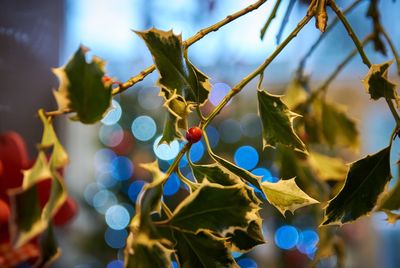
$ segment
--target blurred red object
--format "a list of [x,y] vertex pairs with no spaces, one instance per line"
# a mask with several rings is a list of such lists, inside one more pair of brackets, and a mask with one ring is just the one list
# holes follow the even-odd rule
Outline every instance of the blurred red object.
[[[17,133],[13,132],[7,132],[0,135],[0,267],[13,267],[19,263],[34,259],[40,256],[39,247],[37,237],[25,245],[17,249],[12,248],[10,241],[9,227],[10,217],[10,201],[7,193],[9,189],[21,187],[23,179],[23,170],[29,169],[32,165],[34,161],[30,161],[27,151],[25,143],[21,136]],[[54,224],[61,225],[68,223],[74,216],[77,212],[77,206],[73,200],[69,197],[56,214],[53,219]],[[51,182],[50,177],[49,180],[42,181],[37,185],[37,189],[40,203],[43,208],[50,196]]]

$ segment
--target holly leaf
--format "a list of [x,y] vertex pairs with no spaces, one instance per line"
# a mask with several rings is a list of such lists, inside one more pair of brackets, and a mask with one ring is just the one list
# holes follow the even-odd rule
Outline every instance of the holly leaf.
[[151,53],[155,64],[161,76],[158,82],[159,86],[163,89],[165,89],[172,93],[176,90],[176,92],[179,96],[183,97],[186,102],[200,105],[204,104],[208,98],[211,85],[207,76],[199,70],[188,60],[181,35],[174,35],[172,31],[164,31],[153,28],[143,32],[135,32],[143,39]]
[[174,115],[169,112],[168,112],[166,116],[162,137],[160,140],[159,144],[164,143],[170,144],[170,143],[176,139],[182,139],[184,138],[178,127],[178,119]]
[[237,252],[248,252],[256,246],[265,243],[264,237],[262,231],[262,222],[261,218],[259,218],[250,222],[248,228],[244,230],[242,229],[237,229],[227,235],[228,239],[227,241],[231,250]]
[[263,192],[263,190],[261,184],[261,176],[257,176],[246,170],[238,166],[237,166],[229,161],[224,159],[225,158],[220,157],[212,152],[210,148],[207,147],[209,153],[212,158],[223,167],[240,178],[242,180],[249,183],[255,187],[262,192]]
[[377,100],[380,98],[393,99],[398,100],[398,95],[396,91],[396,85],[388,80],[388,70],[393,61],[389,61],[381,64],[372,64],[367,75],[362,81],[363,84],[366,90],[370,95],[372,99]]
[[310,205],[319,203],[318,201],[312,198],[299,188],[296,183],[294,178],[286,180],[281,180],[275,183],[265,182],[262,183],[263,189],[269,203],[275,207],[284,215],[286,211],[290,210],[293,214],[295,210],[296,210],[302,207]]
[[329,156],[315,152],[310,152],[308,160],[311,167],[319,178],[323,180],[330,180],[341,181],[345,179],[348,169],[343,160],[339,158]]
[[172,268],[172,264],[170,256],[173,252],[162,244],[160,240],[150,238],[145,232],[140,232],[135,235],[132,233],[128,236],[127,245],[124,256],[125,257],[124,264],[125,262],[125,267],[130,268],[157,267],[170,267]]
[[201,231],[196,234],[184,231],[174,231],[174,237],[176,242],[175,247],[177,257],[182,268],[202,268],[213,267],[217,268],[230,267],[238,267],[238,266],[232,257],[230,252],[225,245],[226,239],[217,236],[208,231]]
[[104,70],[105,62],[99,58],[94,57],[90,63],[86,63],[85,55],[88,49],[81,46],[75,53],[70,61],[63,67],[53,69],[54,74],[59,78],[60,84],[58,91],[53,91],[60,111],[71,110],[77,114],[74,118],[86,124],[94,123],[100,120],[109,108],[111,101],[111,82],[103,82]]
[[230,172],[224,171],[222,166],[219,165],[215,163],[214,164],[202,165],[198,165],[191,163],[190,165],[192,169],[194,177],[201,183],[205,180],[207,180],[212,183],[216,183],[225,186],[229,186],[241,183],[243,182],[235,175]]
[[[50,119],[45,117],[43,110],[39,110],[39,115],[44,126],[42,141],[39,153],[35,162],[31,169],[23,171],[23,183],[21,187],[10,190],[9,195],[12,206],[11,217],[11,230],[12,243],[17,247],[21,246],[34,237],[46,230],[52,218],[58,210],[67,199],[67,192],[62,178],[57,169],[61,168],[67,164],[68,160],[68,156],[59,141],[56,135]],[[50,197],[42,210],[41,208],[37,191],[37,183],[50,178],[51,182]],[[44,149],[52,148],[52,153],[48,161]],[[26,204],[31,204],[27,208]]]
[[354,220],[370,212],[375,206],[379,196],[380,195],[391,178],[390,165],[390,146],[375,154],[366,156],[366,157],[351,164],[345,183],[343,187],[336,197],[329,201],[328,205],[325,209],[325,216],[323,225],[332,224],[343,224]]
[[346,110],[343,106],[335,103],[331,103],[324,101],[320,101],[321,109],[321,115],[322,133],[327,143],[332,147],[335,145],[341,145],[350,148],[354,150],[358,150],[360,143],[359,134],[357,129],[355,120],[351,118],[347,115]]
[[295,132],[293,128],[293,119],[299,116],[299,115],[290,111],[286,105],[282,101],[281,96],[273,95],[264,90],[258,90],[257,94],[258,96],[258,110],[261,118],[263,129],[263,146],[276,148],[276,144],[281,144],[303,153],[308,154],[305,145]]
[[209,182],[205,180],[198,189],[180,203],[173,213],[172,217],[167,221],[170,225],[183,230],[197,233],[202,230],[209,230],[216,233],[228,233],[238,228],[246,229],[251,221],[258,218],[257,212],[260,208],[254,201],[253,197],[249,197],[249,192],[240,185],[224,186]]
[[51,263],[52,263],[61,255],[61,251],[59,247],[58,246],[55,236],[52,224],[49,224],[48,228],[42,236],[40,241],[41,255],[39,259],[35,265],[35,267],[49,267]]
[[[384,194],[382,198],[378,207],[378,210],[388,211],[392,210],[396,210],[400,209],[400,175],[395,185],[392,189]],[[400,173],[400,162],[398,162],[399,167],[398,168]]]
[[305,102],[308,98],[308,94],[304,87],[304,86],[301,81],[298,80],[300,79],[293,79],[288,86],[282,98],[282,100],[286,105],[289,109],[293,109],[299,105]]

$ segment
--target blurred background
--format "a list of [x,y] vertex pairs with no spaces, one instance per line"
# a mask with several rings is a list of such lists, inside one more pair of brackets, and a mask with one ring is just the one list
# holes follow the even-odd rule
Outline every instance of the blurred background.
[[[81,43],[90,48],[90,55],[96,55],[106,60],[108,75],[120,81],[125,81],[153,63],[145,44],[131,30],[143,30],[154,27],[179,33],[186,39],[202,29],[245,7],[255,1],[239,0],[83,0],[44,0],[40,1],[18,0],[0,0],[0,132],[12,130],[20,133],[26,141],[32,159],[36,154],[35,145],[40,141],[41,125],[35,114],[38,108],[53,110],[57,108],[51,91],[59,85],[50,68],[64,65]],[[158,77],[155,71],[142,82],[112,100],[114,108],[99,124],[89,126],[70,121],[65,117],[56,119],[57,131],[70,155],[71,161],[65,175],[70,193],[79,204],[79,213],[71,224],[56,230],[63,255],[53,266],[78,268],[101,267],[113,268],[122,267],[122,252],[127,234],[126,228],[134,212],[137,195],[150,178],[137,164],[158,159],[161,169],[166,169],[183,144],[177,142],[157,147],[164,123],[164,109],[155,84]],[[262,62],[276,48],[276,37],[289,0],[283,2],[263,41],[258,37],[275,1],[269,1],[259,9],[208,35],[189,48],[189,56],[193,63],[210,76],[213,86],[209,102],[205,107],[205,111],[211,110],[233,86]],[[247,86],[214,121],[207,129],[214,151],[269,181],[274,182],[280,179],[276,168],[268,159],[268,153],[262,151],[261,127],[257,112],[254,82]],[[264,231],[267,244],[258,246],[248,254],[233,253],[241,267],[304,267],[313,259],[319,239],[316,227],[320,224],[304,209],[285,219],[271,207],[267,206],[261,211],[265,218]],[[344,152],[343,157],[349,162],[356,160],[358,156],[374,152],[386,146],[395,123],[383,101],[371,102],[360,81],[368,71],[357,55],[330,88],[329,97],[347,106],[350,114],[358,120],[362,139],[362,148],[359,153]],[[400,245],[400,224],[388,225],[384,215],[378,214],[371,218],[364,218],[335,231],[346,243],[346,267],[396,267],[400,260],[397,250]],[[275,93],[282,93],[293,78],[300,59],[320,34],[312,21],[265,71],[264,88]],[[353,48],[353,44],[339,24],[317,49],[307,64],[306,73],[309,74],[312,88],[318,87]],[[382,22],[393,39],[395,46],[400,50],[399,2],[381,1]],[[372,30],[372,24],[365,17],[369,1],[364,1],[347,16],[361,38]],[[164,200],[172,208],[189,193],[177,176],[172,175],[165,186]],[[304,15],[307,8],[306,1],[296,1],[283,34],[284,38]],[[201,162],[206,149],[202,142],[196,144],[191,151],[192,161]],[[389,60],[374,52],[371,44],[366,50],[375,64]],[[336,258],[332,257],[319,262],[318,267],[336,267]],[[180,165],[187,178],[192,176],[185,158]],[[392,81],[399,81],[394,66],[389,75]],[[349,1],[337,1],[341,7],[347,6]],[[392,162],[392,173],[397,175],[396,166]],[[399,146],[397,141],[394,154],[398,156]]]

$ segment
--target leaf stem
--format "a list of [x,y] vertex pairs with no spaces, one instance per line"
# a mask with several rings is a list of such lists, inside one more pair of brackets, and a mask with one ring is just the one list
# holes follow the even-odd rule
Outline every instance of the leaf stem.
[[202,129],[205,129],[210,122],[214,119],[231,99],[238,93],[255,77],[260,74],[264,72],[264,71],[269,65],[273,61],[292,39],[296,37],[303,27],[309,22],[312,17],[312,13],[307,11],[307,15],[300,21],[296,27],[291,33],[276,49],[260,66],[242,80],[231,89],[228,93],[214,109],[206,119],[203,124],[199,124]]
[[388,43],[396,62],[398,75],[400,75],[400,58],[397,50],[389,35],[387,33],[385,29],[380,25],[379,31],[380,31]]
[[186,152],[191,149],[192,144],[188,142],[188,143],[185,144],[181,149],[171,165],[169,167],[165,173],[167,177],[168,178],[176,169],[177,168],[180,161]]
[[[323,34],[319,35],[319,37],[315,42],[309,49],[305,55],[304,55],[300,61],[299,65],[296,72],[299,79],[304,76],[303,75],[306,63],[308,59],[327,35],[327,33],[331,31],[336,25],[339,21],[339,17],[335,17],[333,21],[328,25]],[[346,14],[353,10],[359,4],[366,0],[356,0],[348,7],[343,11],[343,14]]]
[[[308,98],[304,103],[301,103],[294,107],[293,111],[297,109],[301,106],[308,105],[318,97],[320,93],[324,93],[327,89],[331,83],[351,60],[358,52],[357,48],[355,48],[352,52],[348,54],[346,58],[338,65],[334,71],[317,90],[313,91]],[[364,46],[369,42],[372,40],[372,35],[368,35],[361,43],[363,47]]]
[[261,40],[263,40],[264,37],[266,32],[274,18],[276,17],[276,14],[281,2],[281,0],[277,0],[273,9],[265,24],[261,30],[260,35]]
[[[260,0],[255,3],[251,5],[247,6],[247,7],[228,16],[222,20],[210,26],[199,31],[193,36],[187,39],[184,43],[185,49],[198,41],[208,34],[214,32],[218,30],[225,25],[238,18],[256,9],[266,2],[268,0]],[[144,78],[155,70],[155,65],[152,65],[143,70],[137,75],[132,77],[127,81],[116,88],[114,88],[112,94],[115,95],[123,92],[137,83],[143,80]]]
[[359,54],[361,57],[364,64],[369,68],[370,68],[372,64],[365,53],[362,46],[360,41],[346,18],[343,13],[336,4],[334,0],[329,0],[328,4],[335,13],[345,28],[348,34],[351,38],[357,49]]
[[[352,39],[362,59],[364,64],[369,68],[373,65],[372,64],[365,53],[360,41],[359,40],[351,26],[342,12],[338,7],[335,2],[334,0],[330,0],[328,4],[336,14],[344,26],[347,32]],[[400,126],[400,117],[397,112],[395,108],[391,99],[387,98],[385,98],[385,99],[394,118],[396,122],[397,128],[399,128]]]

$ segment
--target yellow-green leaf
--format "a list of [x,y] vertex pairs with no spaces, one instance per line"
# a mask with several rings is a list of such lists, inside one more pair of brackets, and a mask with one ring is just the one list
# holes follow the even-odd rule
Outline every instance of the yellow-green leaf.
[[281,180],[275,183],[265,182],[262,183],[263,188],[269,203],[275,207],[284,215],[287,210],[291,211],[292,213],[296,210],[302,207],[310,205],[319,203],[318,201],[312,198],[299,188],[296,183],[294,178],[287,180]]
[[302,82],[297,79],[293,79],[288,86],[282,98],[282,100],[286,105],[291,110],[303,103],[308,99],[308,94],[303,85]]
[[323,180],[333,180],[340,181],[345,179],[348,169],[348,168],[342,159],[334,157],[332,157],[322,154],[315,152],[311,152],[308,159],[310,165],[315,172],[318,177]]

